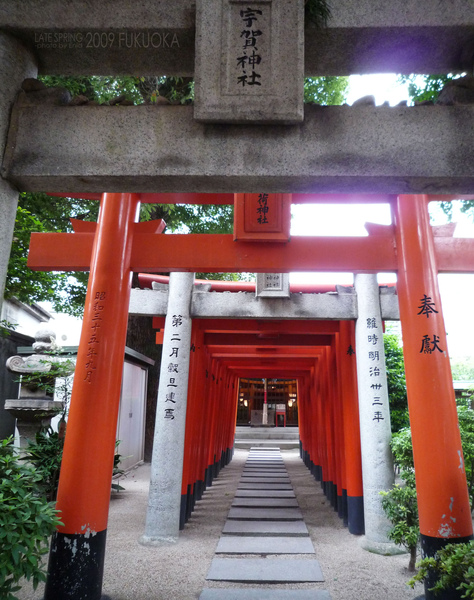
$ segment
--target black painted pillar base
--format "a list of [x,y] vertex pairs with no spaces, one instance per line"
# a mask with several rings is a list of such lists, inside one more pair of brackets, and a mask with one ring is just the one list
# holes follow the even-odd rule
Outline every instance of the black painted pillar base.
[[347,515],[349,533],[356,535],[363,535],[365,532],[364,509],[363,496],[354,497],[350,496],[347,496]]
[[347,491],[348,490],[344,489],[342,491],[342,517],[344,526],[348,527],[348,514],[347,497],[348,499]]
[[[471,540],[472,536],[460,538],[436,538],[420,534],[421,544],[421,548],[422,558],[435,556],[437,551],[443,548],[450,543],[465,543]],[[437,579],[435,573],[429,573],[424,583],[425,587],[425,600],[461,600],[461,597],[464,592],[451,588],[445,591],[435,594],[430,590],[435,584]]]
[[315,476],[316,481],[321,482],[322,482],[322,468],[320,465],[316,465]]
[[211,466],[207,466],[205,470],[205,482],[206,488],[212,486],[212,471]]
[[200,500],[201,500],[205,490],[206,490],[206,486],[204,480],[197,480],[198,492],[197,499]]
[[344,505],[343,496],[342,492],[340,495],[338,492],[337,497],[337,508],[338,516],[342,519],[344,520]]
[[187,498],[187,494],[183,494],[181,495],[180,508],[179,529],[179,530],[183,530],[186,522],[186,514]]
[[106,535],[106,530],[92,534],[67,534],[56,532],[52,537],[47,579],[44,600],[80,600],[84,598],[88,600],[101,600],[101,596],[105,555]]

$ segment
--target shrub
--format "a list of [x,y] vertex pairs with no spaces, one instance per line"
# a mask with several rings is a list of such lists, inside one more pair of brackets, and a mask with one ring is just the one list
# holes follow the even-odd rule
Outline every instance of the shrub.
[[29,441],[22,460],[28,461],[34,468],[40,479],[40,484],[43,490],[44,495],[48,501],[55,501],[57,496],[57,491],[62,458],[64,439],[62,432],[62,427],[57,433],[50,427],[36,432],[35,441]]
[[405,486],[395,485],[392,489],[387,492],[379,492],[382,496],[382,507],[393,526],[388,532],[387,537],[396,544],[404,547],[409,551],[410,555],[408,570],[415,571],[416,553],[419,536],[419,529],[418,512],[416,490],[412,485],[406,484]]
[[462,593],[461,597],[470,599],[474,598],[474,542],[469,542],[465,543],[452,543],[448,544],[437,552],[435,556],[424,558],[418,565],[419,571],[408,583],[413,588],[416,582],[422,582],[431,580],[435,581],[435,585],[429,589],[436,595],[443,591],[457,590]]
[[53,503],[48,502],[44,497],[41,486],[41,476],[30,467],[19,462],[15,456],[11,438],[0,442],[0,597],[5,600],[16,600],[14,593],[20,589],[18,583],[22,577],[32,581],[35,590],[39,582],[45,581],[45,572],[40,558],[48,552],[48,538],[61,523]]
[[471,510],[474,509],[474,412],[470,407],[470,399],[463,399],[458,402],[458,409],[457,407],[463,453],[464,463],[471,506]]
[[413,458],[411,429],[405,428],[392,435],[391,447],[395,465],[400,469],[400,477],[404,481],[404,485],[396,485],[387,492],[379,492],[382,496],[382,507],[392,525],[387,534],[388,538],[396,544],[404,547],[410,552],[408,571],[414,571],[415,567],[417,546],[419,537],[419,522]]

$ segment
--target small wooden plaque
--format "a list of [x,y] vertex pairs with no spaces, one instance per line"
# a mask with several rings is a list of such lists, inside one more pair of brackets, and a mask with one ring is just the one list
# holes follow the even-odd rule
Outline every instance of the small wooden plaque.
[[285,243],[289,241],[290,233],[291,209],[291,194],[274,194],[261,193],[257,194],[234,194],[234,241],[279,242]]

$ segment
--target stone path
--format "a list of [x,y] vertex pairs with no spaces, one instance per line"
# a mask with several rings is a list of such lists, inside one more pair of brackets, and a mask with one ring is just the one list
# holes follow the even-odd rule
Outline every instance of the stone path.
[[[200,595],[201,600],[331,600],[329,592],[319,589],[294,589],[297,585],[324,581],[321,569],[314,555],[315,551],[301,513],[279,448],[254,448],[250,449],[233,502],[216,549],[216,553],[206,578],[209,581],[248,584],[244,587],[225,587],[205,588]],[[267,584],[290,584],[287,588],[271,588]],[[268,587],[249,587],[249,584],[260,584]]]

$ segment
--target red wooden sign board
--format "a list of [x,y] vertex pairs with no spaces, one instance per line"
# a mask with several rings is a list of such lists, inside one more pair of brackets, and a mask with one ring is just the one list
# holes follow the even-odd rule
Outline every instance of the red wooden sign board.
[[234,241],[277,242],[285,243],[289,241],[290,233],[291,207],[291,194],[277,194],[260,193],[258,194],[235,194],[234,209]]

